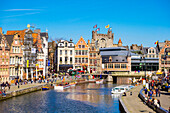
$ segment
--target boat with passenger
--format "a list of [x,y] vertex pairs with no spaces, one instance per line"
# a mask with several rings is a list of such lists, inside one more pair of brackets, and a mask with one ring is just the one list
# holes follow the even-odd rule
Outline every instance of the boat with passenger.
[[118,86],[113,88],[112,89],[111,93],[114,94],[121,94],[133,88],[135,86],[127,85],[120,85],[122,86]]
[[62,84],[54,85],[54,89],[57,90],[63,90],[70,87],[71,85],[68,83],[64,83],[66,84]]

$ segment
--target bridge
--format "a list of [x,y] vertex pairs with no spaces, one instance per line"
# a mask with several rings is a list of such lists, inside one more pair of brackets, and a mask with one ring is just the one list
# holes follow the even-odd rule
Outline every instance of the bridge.
[[[120,84],[129,84],[130,83],[130,79],[133,79],[135,77],[137,79],[139,79],[141,77],[145,77],[145,72],[144,71],[140,72],[139,73],[137,72],[113,72],[109,74],[107,74],[101,73],[103,74],[96,73],[92,74],[94,73],[90,74],[81,74],[84,76],[88,76],[90,75],[96,77],[98,76],[99,78],[101,74],[102,76],[102,78],[107,80],[106,81],[115,83]],[[148,73],[147,71],[146,74]]]

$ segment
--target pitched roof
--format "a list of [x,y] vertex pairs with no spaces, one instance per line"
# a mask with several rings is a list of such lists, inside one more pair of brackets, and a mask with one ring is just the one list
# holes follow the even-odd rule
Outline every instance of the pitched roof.
[[46,37],[47,41],[48,39],[48,33],[46,32],[41,32],[40,35],[42,37]]
[[121,39],[120,37],[118,43],[122,43]]
[[13,34],[18,33],[19,37],[19,39],[23,41],[24,42],[25,33],[26,29],[22,30],[19,30],[7,31],[6,35],[15,35]]
[[11,46],[11,45],[13,41],[14,35],[3,35],[5,36],[7,41],[10,46]]

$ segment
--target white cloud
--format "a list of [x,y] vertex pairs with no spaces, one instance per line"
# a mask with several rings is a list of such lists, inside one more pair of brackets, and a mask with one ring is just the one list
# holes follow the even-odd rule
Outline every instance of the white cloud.
[[4,17],[15,17],[20,16],[31,15],[36,14],[41,12],[35,12],[33,13],[28,13],[16,15],[6,16]]
[[5,10],[2,11],[30,11],[41,10],[39,9],[9,9]]

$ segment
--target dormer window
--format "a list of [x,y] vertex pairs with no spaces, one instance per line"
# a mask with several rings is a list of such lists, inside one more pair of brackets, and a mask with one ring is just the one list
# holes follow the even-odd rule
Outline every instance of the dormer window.
[[109,62],[112,62],[112,57],[110,55],[109,60]]
[[65,47],[67,47],[67,43],[65,43]]

